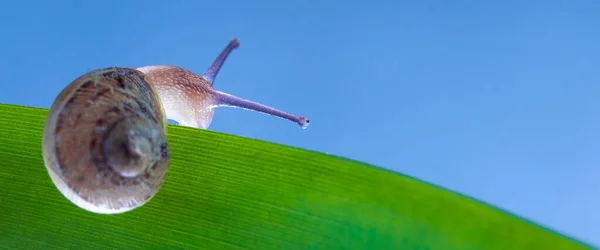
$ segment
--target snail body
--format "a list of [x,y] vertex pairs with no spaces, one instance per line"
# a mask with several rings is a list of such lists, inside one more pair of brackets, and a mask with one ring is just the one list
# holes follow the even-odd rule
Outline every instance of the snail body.
[[84,74],[73,81],[60,92],[54,101],[47,116],[43,134],[42,145],[44,163],[53,183],[67,199],[82,209],[98,214],[114,214],[126,212],[144,205],[158,192],[166,176],[170,160],[170,150],[166,139],[167,119],[173,119],[182,125],[207,130],[212,120],[215,108],[222,106],[236,107],[260,112],[293,121],[303,128],[309,126],[306,117],[298,117],[270,107],[215,90],[212,84],[229,53],[240,44],[234,38],[202,76],[177,66],[159,65],[134,68],[115,67],[95,70]]
[[305,130],[309,124],[309,120],[305,117],[293,115],[270,107],[265,105],[231,95],[214,89],[213,84],[216,77],[226,59],[233,49],[237,48],[239,45],[238,39],[233,39],[219,55],[205,73],[201,76],[190,71],[176,66],[166,65],[155,65],[136,68],[145,73],[160,93],[161,100],[165,107],[167,118],[177,121],[180,125],[202,129],[207,129],[211,123],[214,113],[215,107],[232,107],[245,109],[259,112],[288,120],[300,125]]

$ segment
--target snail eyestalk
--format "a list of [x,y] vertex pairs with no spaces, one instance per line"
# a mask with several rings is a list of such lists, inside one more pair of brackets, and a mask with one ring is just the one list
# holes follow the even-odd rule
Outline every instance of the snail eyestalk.
[[217,90],[213,90],[212,93],[215,103],[217,107],[223,106],[239,108],[254,111],[259,112],[291,121],[298,124],[305,130],[309,125],[309,121],[306,117],[300,116],[296,116],[286,112],[255,102],[234,96]]
[[233,38],[214,61],[204,74],[203,77],[205,79],[212,85],[222,66],[229,55],[233,50],[239,46],[239,41],[235,38]]

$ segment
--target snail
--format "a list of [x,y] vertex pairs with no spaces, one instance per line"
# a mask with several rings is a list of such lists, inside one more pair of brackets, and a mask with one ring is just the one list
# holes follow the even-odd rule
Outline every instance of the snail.
[[139,68],[113,67],[94,70],[77,77],[58,94],[50,108],[45,122],[42,143],[43,160],[52,181],[62,195],[75,205],[92,213],[105,214],[115,214],[127,212],[146,204],[159,190],[165,179],[171,156],[166,137],[168,119],[175,120],[182,126],[204,129],[208,128],[212,120],[215,108],[223,106],[235,107],[260,112],[292,121],[305,129],[310,121],[304,117],[297,116],[248,100],[215,90],[213,83],[220,69],[231,51],[239,46],[238,40],[233,38],[202,76],[180,67],[165,65],[144,66]]

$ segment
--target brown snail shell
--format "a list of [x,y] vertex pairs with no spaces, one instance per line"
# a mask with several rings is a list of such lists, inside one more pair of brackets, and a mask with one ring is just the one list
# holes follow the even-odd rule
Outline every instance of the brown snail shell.
[[64,196],[79,207],[92,212],[104,214],[122,213],[141,206],[153,197],[161,186],[168,169],[170,158],[166,137],[167,121],[157,93],[141,71],[129,68],[107,68],[86,73],[75,80],[62,90],[50,108],[43,133],[43,155],[45,164],[53,182]]

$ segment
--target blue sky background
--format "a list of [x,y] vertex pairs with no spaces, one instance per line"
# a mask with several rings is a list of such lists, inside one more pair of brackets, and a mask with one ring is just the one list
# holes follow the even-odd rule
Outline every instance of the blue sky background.
[[339,155],[374,164],[425,180],[488,202],[595,245],[600,245],[600,75],[600,1],[588,1],[481,1],[160,1],[138,1],[1,1],[0,6],[0,102],[48,108],[64,86],[86,71],[111,66],[136,67],[157,64],[173,64],[202,74],[232,37],[238,37],[242,45],[228,58],[215,83],[216,89],[310,118],[312,124],[306,131],[289,122],[249,111],[226,108],[218,108],[210,129]]

